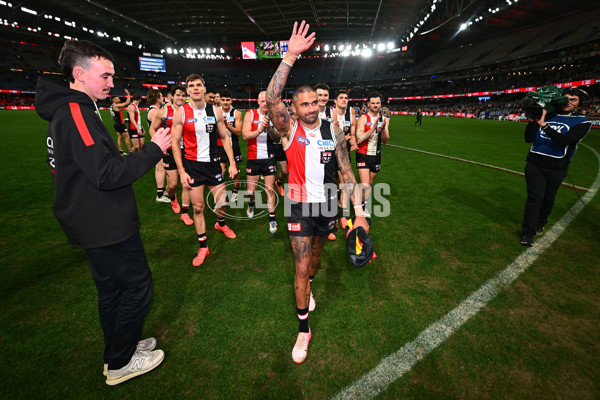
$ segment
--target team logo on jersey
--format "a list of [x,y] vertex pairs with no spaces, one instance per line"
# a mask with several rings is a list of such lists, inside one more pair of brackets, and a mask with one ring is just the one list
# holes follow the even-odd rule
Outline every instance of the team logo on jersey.
[[306,146],[310,144],[310,140],[308,138],[300,136],[297,137],[297,142],[302,145]]
[[191,124],[195,124],[197,121],[197,119],[195,118],[190,118],[186,120],[186,123]]
[[301,223],[299,222],[297,223],[288,223],[288,231],[292,231],[297,232],[301,231]]
[[205,116],[203,119],[204,123],[207,124],[215,124],[216,122],[216,121],[215,117],[209,116]]
[[333,154],[333,152],[331,151],[322,151],[321,154],[321,164],[325,164],[330,162],[332,158]]

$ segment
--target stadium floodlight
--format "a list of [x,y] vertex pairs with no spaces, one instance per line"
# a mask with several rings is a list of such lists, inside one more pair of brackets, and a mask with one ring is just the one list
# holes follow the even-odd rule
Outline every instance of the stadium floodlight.
[[211,53],[211,49],[210,48],[206,48],[206,53],[209,54]]
[[341,51],[345,50],[344,49],[344,44],[340,44],[339,49]]
[[392,42],[388,42],[387,44],[387,48],[388,50],[392,50],[395,46],[396,45]]
[[24,7],[20,7],[21,11],[34,15],[37,15],[37,12],[31,9]]
[[387,46],[383,43],[379,43],[377,46],[377,50],[380,51],[384,51],[386,47]]
[[368,58],[372,56],[372,50],[367,48],[362,50],[361,54],[364,58]]
[[224,54],[225,50],[222,48],[220,48],[220,53],[223,54]]
[[459,28],[459,32],[467,29],[468,26],[467,23],[462,23]]
[[330,46],[327,44],[325,44],[323,48],[325,52],[328,52],[330,50]]

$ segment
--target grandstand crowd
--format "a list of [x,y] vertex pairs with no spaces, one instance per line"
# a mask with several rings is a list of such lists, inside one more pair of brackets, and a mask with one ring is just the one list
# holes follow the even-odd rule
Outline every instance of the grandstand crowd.
[[[423,54],[412,49],[373,58],[351,57],[326,58],[307,55],[290,77],[283,94],[285,98],[299,84],[328,83],[333,94],[340,89],[348,90],[351,107],[361,107],[368,92],[377,91],[382,94],[385,106],[393,111],[413,114],[421,109],[425,115],[438,115],[446,113],[463,113],[478,117],[501,118],[510,114],[520,114],[519,100],[525,96],[524,92],[507,94],[493,93],[487,96],[411,99],[417,97],[480,92],[496,92],[514,89],[544,86],[591,79],[593,83],[600,74],[600,22],[590,14],[581,13],[572,24],[560,26],[551,23],[523,29],[504,36],[442,48]],[[117,59],[114,95],[122,95],[125,89],[145,96],[151,86],[155,85],[166,94],[168,87],[181,82],[191,73],[198,72],[213,90],[229,89],[234,97],[233,106],[239,109],[252,109],[259,92],[265,89],[278,60],[243,60],[239,57],[228,60],[194,60],[175,55],[166,55],[167,73],[140,72],[137,56],[121,45],[105,43],[98,43],[107,47]],[[39,76],[62,79],[56,60],[63,41],[32,35],[26,37],[7,33],[0,41],[5,50],[0,55],[0,107],[33,106],[35,85]],[[595,117],[600,116],[600,92],[594,83],[585,87],[591,98],[582,111],[588,116]],[[5,93],[5,91],[21,91],[21,93]],[[110,106],[108,101],[98,106]],[[141,107],[148,107],[143,99]]]

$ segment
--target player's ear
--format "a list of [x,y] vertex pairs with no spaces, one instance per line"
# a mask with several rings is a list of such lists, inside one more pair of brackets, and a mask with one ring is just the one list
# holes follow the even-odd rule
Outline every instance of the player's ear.
[[85,71],[82,67],[78,66],[75,66],[73,69],[72,73],[74,78],[78,81],[82,81],[85,80]]

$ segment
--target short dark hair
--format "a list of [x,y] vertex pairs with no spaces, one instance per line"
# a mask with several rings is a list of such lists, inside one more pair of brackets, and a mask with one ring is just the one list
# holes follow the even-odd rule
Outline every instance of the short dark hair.
[[80,65],[84,70],[88,68],[90,59],[95,58],[99,59],[104,58],[110,61],[114,64],[114,59],[111,53],[105,49],[91,42],[84,40],[79,41],[69,40],[64,43],[59,56],[58,62],[64,75],[71,83],[76,82],[72,73],[75,67]]
[[226,89],[219,91],[220,96],[223,97],[228,98],[232,98],[232,94],[230,90]]
[[344,94],[348,95],[348,94],[347,90],[343,89],[341,89],[336,92],[335,96],[336,100],[341,94]]
[[205,94],[207,94],[211,93],[216,94],[217,92],[213,89],[215,88],[207,86],[206,89]]
[[161,94],[161,92],[157,89],[150,89],[147,94],[147,101],[149,105],[153,105],[158,99]]
[[317,90],[315,89],[320,89],[324,90],[329,91],[329,86],[327,84],[323,83],[319,83],[314,86],[315,91]]
[[293,101],[297,100],[298,95],[302,93],[308,92],[312,92],[316,93],[316,89],[310,85],[308,85],[304,84],[306,85],[301,85],[297,87],[294,91],[293,96]]
[[369,93],[367,100],[368,101],[372,100],[370,99],[373,98],[380,98],[381,101],[382,97],[380,93],[376,91],[372,91],[374,92]]
[[137,93],[135,93],[130,97],[134,100],[141,100],[142,97],[141,94]]
[[205,81],[204,80],[200,75],[194,73],[187,76],[185,81],[187,85],[190,82],[197,80],[201,80],[203,85],[205,85]]
[[186,88],[182,85],[175,85],[171,87],[170,93],[174,96],[177,90],[179,90],[186,94]]

